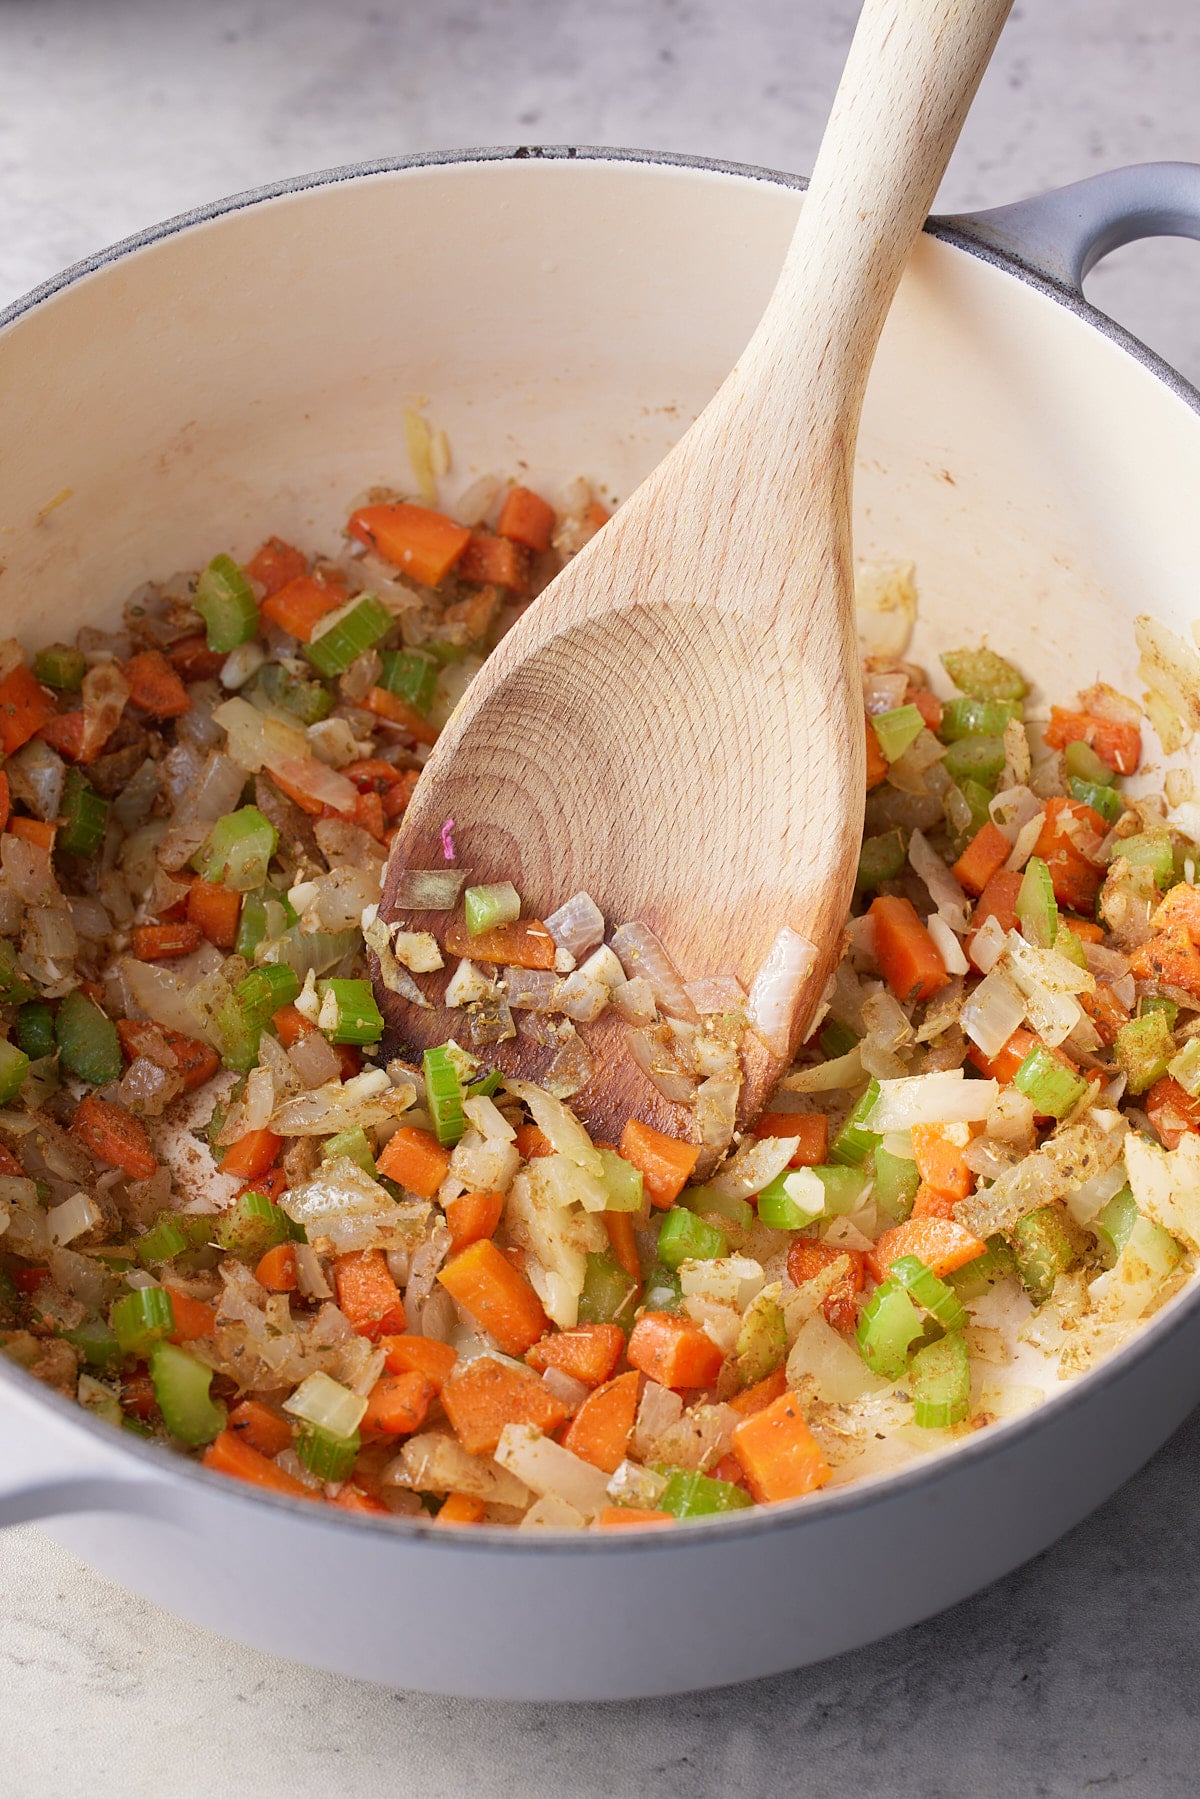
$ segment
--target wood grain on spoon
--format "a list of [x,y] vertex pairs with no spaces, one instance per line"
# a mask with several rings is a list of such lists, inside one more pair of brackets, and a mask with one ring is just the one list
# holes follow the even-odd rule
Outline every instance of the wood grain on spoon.
[[[865,383],[882,324],[1012,0],[866,0],[791,247],[767,311],[738,365],[679,444],[500,642],[440,736],[406,815],[387,871],[381,916],[444,936],[447,914],[399,912],[394,899],[404,870],[445,867],[441,828],[452,816],[457,860],[473,884],[511,879],[529,915],[542,918],[580,888],[592,893],[611,927],[637,919],[656,931],[686,980],[731,973],[748,989],[781,928],[788,925],[817,948],[812,968],[774,1052],[748,1033],[739,1122],[752,1121],[796,1048],[840,951],[862,832],[865,727],[853,621],[851,498],[854,450]],[[691,1111],[663,1100],[624,1048],[625,1025],[610,1012],[581,1029],[594,1058],[594,1079],[570,1102],[596,1137],[615,1141],[631,1115],[685,1138],[694,1129]],[[466,1035],[464,1014],[441,1005],[447,972],[421,980],[433,1006],[425,1011],[376,983],[394,1043],[418,1049]],[[553,1053],[522,1036],[486,1050],[487,1062],[539,1080]]]

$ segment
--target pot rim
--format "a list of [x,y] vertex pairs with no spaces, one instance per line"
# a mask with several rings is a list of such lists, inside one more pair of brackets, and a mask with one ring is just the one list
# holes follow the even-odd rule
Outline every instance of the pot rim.
[[[1058,1418],[1128,1377],[1145,1357],[1166,1349],[1200,1303],[1200,1275],[1096,1368],[1069,1381],[1034,1409],[998,1423],[897,1470],[795,1500],[699,1521],[702,1529],[523,1533],[497,1525],[445,1532],[431,1519],[382,1520],[263,1492],[126,1434],[123,1441],[104,1423],[0,1355],[0,1383],[9,1383],[106,1448],[129,1456],[163,1486],[179,1475],[227,1501],[263,1508],[263,1517],[278,1517],[280,1505],[309,1524],[339,1531],[349,1528],[373,1532],[379,1542],[492,1556],[500,1551],[521,1555],[642,1554],[793,1530],[809,1519],[860,1512],[865,1516],[900,1493],[910,1494],[934,1483],[943,1470],[987,1460],[1053,1427]],[[804,192],[808,178],[767,167],[677,152],[601,146],[519,145],[427,151],[345,165],[291,177],[197,206],[141,230],[72,264],[0,310],[0,332],[76,283],[188,229],[276,199],[336,184],[431,168],[529,160],[619,163],[711,173]],[[1193,411],[1200,414],[1200,391],[1162,358],[1069,286],[976,233],[973,215],[928,219],[927,233],[1036,289],[1132,357]]]

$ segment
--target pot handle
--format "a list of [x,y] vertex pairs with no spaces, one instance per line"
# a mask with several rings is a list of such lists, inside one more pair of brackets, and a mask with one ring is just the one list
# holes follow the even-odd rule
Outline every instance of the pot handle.
[[0,1393],[0,1528],[80,1512],[118,1512],[175,1521],[179,1513],[174,1484],[130,1455],[115,1430],[111,1446],[94,1432],[51,1416],[45,1399],[7,1388]]
[[1101,259],[1126,243],[1158,235],[1200,238],[1200,163],[1158,162],[1134,165],[1106,172],[1016,203],[971,214],[939,218],[934,223],[948,233],[997,250],[1078,295],[1084,278]]

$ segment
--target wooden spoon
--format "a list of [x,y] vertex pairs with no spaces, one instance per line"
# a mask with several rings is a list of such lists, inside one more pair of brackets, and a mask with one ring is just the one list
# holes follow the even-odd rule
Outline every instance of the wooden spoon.
[[[406,814],[387,872],[380,917],[443,937],[450,915],[402,910],[396,898],[405,871],[445,868],[442,827],[452,817],[455,857],[472,884],[511,880],[529,916],[542,918],[581,888],[596,898],[609,926],[639,920],[655,931],[686,980],[732,973],[748,991],[783,926],[815,946],[807,978],[791,985],[769,1044],[747,1032],[738,1122],[751,1123],[794,1053],[840,952],[860,844],[864,791],[864,716],[853,620],[851,498],[854,452],[864,388],[882,324],[1012,0],[866,0],[787,259],[763,318],[738,365],[678,445],[531,607],[492,654],[440,736]],[[632,1115],[683,1138],[695,1134],[693,1113],[662,1098],[630,1056],[613,1010],[581,1029],[594,1060],[594,1078],[570,1101],[594,1136],[614,1142]],[[425,1010],[386,988],[375,974],[393,1053],[469,1038],[466,1015],[441,1004],[448,971],[421,981],[433,1005]],[[523,1036],[483,1051],[484,1062],[537,1081],[554,1053]]]

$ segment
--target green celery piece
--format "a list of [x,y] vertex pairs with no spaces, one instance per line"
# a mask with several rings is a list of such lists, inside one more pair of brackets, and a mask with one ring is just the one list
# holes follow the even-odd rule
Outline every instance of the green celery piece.
[[82,651],[77,648],[60,643],[54,643],[37,652],[33,664],[33,672],[36,679],[45,685],[60,691],[78,691],[81,687],[87,668],[86,659]]
[[1159,1012],[1165,1017],[1172,1032],[1177,1024],[1179,1007],[1176,1001],[1166,996],[1146,995],[1138,999],[1135,1015],[1140,1018]]
[[970,738],[1002,738],[1008,723],[1023,718],[1023,707],[1019,701],[987,700],[968,696],[949,700],[945,706],[938,734],[944,743],[951,744]]
[[171,1336],[175,1330],[174,1311],[170,1294],[162,1287],[137,1288],[115,1301],[110,1310],[109,1323],[123,1354],[143,1355],[153,1344]]
[[1013,1226],[1009,1235],[1018,1275],[1030,1298],[1039,1306],[1050,1297],[1059,1274],[1067,1271],[1078,1258],[1061,1216],[1054,1206],[1048,1205],[1026,1214]]
[[423,1067],[427,1106],[438,1142],[446,1148],[458,1143],[465,1131],[467,1122],[463,1109],[463,1092],[459,1073],[444,1045],[424,1051]]
[[1136,1217],[1125,1248],[1131,1258],[1137,1257],[1161,1283],[1179,1266],[1183,1253],[1180,1244],[1165,1229],[1140,1213]]
[[1077,779],[1086,784],[1112,788],[1116,778],[1115,772],[1085,741],[1075,741],[1068,744],[1063,752],[1065,769],[1068,777]]
[[374,595],[363,593],[320,621],[317,634],[308,643],[301,645],[302,651],[325,678],[333,679],[345,673],[355,660],[387,635],[394,621],[387,607]]
[[602,1147],[597,1150],[602,1162],[602,1177],[608,1196],[606,1210],[611,1212],[640,1213],[644,1205],[644,1181],[642,1173],[616,1151]]
[[852,1110],[835,1138],[830,1150],[830,1161],[847,1167],[861,1168],[881,1141],[881,1136],[864,1129],[863,1121],[870,1113],[879,1097],[880,1089],[878,1079],[872,1078],[865,1092]]
[[888,1277],[877,1287],[860,1314],[856,1333],[858,1345],[864,1361],[872,1371],[887,1380],[899,1379],[906,1367],[910,1345],[922,1335],[923,1325],[917,1309],[901,1284]]
[[191,1245],[187,1236],[170,1217],[162,1217],[154,1227],[139,1239],[135,1246],[139,1261],[146,1267],[171,1261],[188,1250]]
[[260,947],[261,965],[287,963],[303,979],[310,969],[317,975],[334,966],[346,955],[362,948],[362,934],[357,928],[335,933],[302,933],[293,925],[284,935]]
[[62,820],[58,837],[58,847],[67,852],[89,858],[96,855],[103,844],[108,822],[110,807],[108,801],[100,796],[78,769],[72,767],[67,774],[61,805]]
[[656,1471],[667,1476],[667,1486],[658,1501],[658,1508],[682,1519],[712,1516],[749,1507],[754,1503],[749,1494],[740,1486],[685,1469],[660,1466]]
[[382,657],[381,686],[404,700],[423,716],[428,714],[434,696],[439,670],[438,662],[427,653],[419,650],[385,651]]
[[971,735],[950,743],[941,765],[947,774],[961,786],[969,779],[986,788],[994,786],[1005,766],[1006,756],[1002,738],[994,735]]
[[662,1312],[674,1312],[679,1309],[682,1299],[682,1287],[677,1272],[667,1268],[662,1263],[655,1263],[646,1277],[643,1303],[647,1311]]
[[890,1264],[889,1276],[907,1290],[921,1308],[927,1312],[947,1331],[960,1329],[966,1322],[966,1314],[956,1291],[939,1277],[935,1276],[927,1265],[917,1256],[905,1256]]
[[266,964],[252,969],[233,991],[249,1027],[263,1028],[278,1010],[294,1001],[300,993],[301,981],[289,964]]
[[919,1172],[914,1161],[891,1154],[880,1144],[874,1152],[875,1175],[872,1196],[876,1203],[893,1222],[902,1222],[909,1216],[920,1182]]
[[850,1027],[836,1020],[831,1020],[822,1030],[818,1039],[818,1045],[823,1056],[828,1060],[836,1060],[849,1053],[857,1044],[858,1038]]
[[263,891],[245,892],[241,905],[234,953],[248,961],[252,961],[256,950],[267,937],[266,897]]
[[1120,1069],[1126,1074],[1128,1091],[1136,1095],[1144,1092],[1165,1073],[1175,1053],[1175,1045],[1170,1020],[1164,1012],[1155,1010],[1131,1020],[1119,1029],[1113,1047],[1115,1059]]
[[719,1218],[741,1229],[750,1229],[754,1221],[754,1210],[747,1201],[718,1192],[712,1192],[708,1186],[702,1185],[684,1189],[675,1203],[703,1216]]
[[908,704],[871,717],[870,721],[885,759],[890,763],[897,761],[915,742],[924,728],[923,717],[915,704]]
[[1039,1043],[1026,1055],[1013,1078],[1014,1085],[1032,1101],[1037,1113],[1058,1119],[1066,1116],[1087,1092],[1089,1084]]
[[328,1138],[324,1144],[324,1156],[327,1161],[343,1157],[353,1160],[372,1180],[376,1177],[376,1164],[370,1144],[362,1127],[356,1126]]
[[18,1005],[38,997],[18,966],[16,949],[11,941],[0,937],[0,1004]]
[[988,1239],[986,1251],[948,1276],[947,1282],[961,1299],[968,1300],[982,1295],[994,1281],[1016,1272],[1016,1265],[1012,1252],[1006,1240],[999,1234]]
[[322,997],[321,1019],[326,1017],[326,1003],[330,998],[335,1021],[330,1025],[320,1024],[330,1042],[363,1046],[377,1043],[383,1035],[384,1021],[377,1007],[370,982],[366,980],[337,978],[319,982],[319,991]]
[[294,1226],[288,1216],[265,1195],[253,1190],[241,1193],[232,1207],[219,1216],[212,1236],[223,1250],[244,1260],[256,1260],[269,1249],[293,1239]]
[[990,803],[993,795],[987,786],[967,775],[951,786],[943,802],[948,821],[957,814],[951,806],[951,800],[957,798],[966,808],[968,816],[966,826],[951,825],[952,848],[957,857],[990,819]]
[[1109,826],[1116,822],[1125,810],[1124,802],[1120,794],[1112,787],[1089,782],[1070,775],[1067,784],[1070,795],[1075,801],[1094,808]]
[[910,1365],[910,1377],[915,1423],[921,1428],[946,1428],[965,1420],[970,1408],[970,1367],[967,1346],[960,1330],[955,1329],[940,1339],[920,1348],[913,1354]]
[[317,680],[307,680],[293,675],[277,663],[268,661],[258,672],[248,697],[255,703],[259,697],[269,706],[290,713],[305,725],[316,723],[328,716],[334,705],[334,696],[324,684]]
[[493,1097],[503,1084],[503,1072],[497,1068],[493,1068],[480,1078],[468,1084],[465,1090],[466,1097]]
[[214,823],[206,840],[192,859],[192,865],[204,880],[223,884],[234,891],[245,892],[264,886],[270,861],[278,845],[278,833],[256,806],[249,805],[226,815]]
[[7,1105],[15,1099],[20,1091],[30,1067],[30,1058],[16,1046],[0,1038],[0,1105]]
[[211,1030],[224,1066],[246,1074],[258,1064],[262,1027],[250,1021],[235,994],[230,990],[211,1019]]
[[1114,1260],[1126,1246],[1138,1217],[1138,1208],[1131,1188],[1126,1184],[1108,1201],[1094,1221],[1093,1229]]
[[295,1443],[296,1452],[303,1463],[314,1474],[327,1481],[342,1481],[348,1477],[361,1448],[361,1437],[358,1429],[348,1437],[341,1437],[320,1426],[305,1422],[298,1427]]
[[734,1363],[741,1387],[748,1388],[768,1377],[785,1360],[788,1353],[788,1341],[785,1317],[779,1301],[766,1290],[758,1294],[745,1311],[733,1353]]
[[674,1206],[663,1217],[658,1239],[658,1258],[668,1268],[677,1270],[684,1260],[713,1259],[727,1255],[728,1244],[723,1233],[686,1208]]
[[80,1352],[89,1367],[113,1373],[120,1367],[124,1354],[116,1336],[107,1323],[97,1316],[90,1316],[72,1330],[63,1330],[58,1334]]
[[79,989],[75,989],[61,1001],[55,1019],[55,1034],[61,1066],[68,1072],[93,1085],[100,1086],[120,1079],[124,1067],[117,1028],[101,1009]]
[[611,1251],[587,1253],[584,1284],[580,1297],[578,1311],[578,1323],[616,1323],[627,1332],[632,1321],[632,1312],[637,1290],[636,1284],[620,1265]]
[[844,1164],[817,1164],[810,1169],[825,1189],[825,1215],[831,1217],[852,1212],[859,1204],[864,1194],[869,1176],[866,1167],[848,1166]]
[[216,653],[225,654],[257,637],[259,629],[259,613],[253,592],[242,570],[227,554],[217,555],[199,577],[194,602],[195,609],[205,621],[207,647]]
[[1133,866],[1146,866],[1152,868],[1158,888],[1165,891],[1176,882],[1174,854],[1169,836],[1166,831],[1148,831],[1122,839],[1117,847],[1119,853]]
[[907,841],[903,831],[898,828],[889,832],[864,838],[861,848],[855,883],[856,892],[870,891],[885,882],[896,878],[903,872],[907,859]]
[[975,698],[998,701],[1021,701],[1028,692],[1027,684],[1017,670],[994,651],[984,647],[976,650],[964,649],[942,653],[940,660],[954,684],[962,692]]
[[[1065,927],[1058,930],[1054,946],[1057,953],[1081,968],[1087,968],[1086,952],[1083,943],[1072,929]],[[1063,922],[1060,916],[1058,923],[1062,926]]]
[[18,1011],[15,1028],[16,1044],[32,1062],[54,1054],[56,1049],[53,1008],[44,1001],[31,1001],[21,1006]]
[[1046,949],[1054,947],[1059,931],[1059,918],[1050,871],[1044,859],[1034,855],[1027,861],[1015,903],[1015,912],[1022,935],[1034,946]]
[[476,936],[501,925],[518,921],[522,902],[513,884],[506,881],[485,886],[468,887],[463,895],[466,928],[469,936]]
[[180,1347],[161,1341],[150,1350],[149,1370],[160,1411],[169,1433],[189,1447],[200,1447],[212,1441],[226,1425],[226,1408],[212,1400],[210,1393],[213,1371]]
[[770,1228],[784,1230],[801,1230],[825,1214],[825,1198],[823,1186],[818,1183],[819,1192],[812,1193],[812,1171],[808,1169],[795,1170],[785,1169],[758,1193],[756,1204],[759,1221]]

